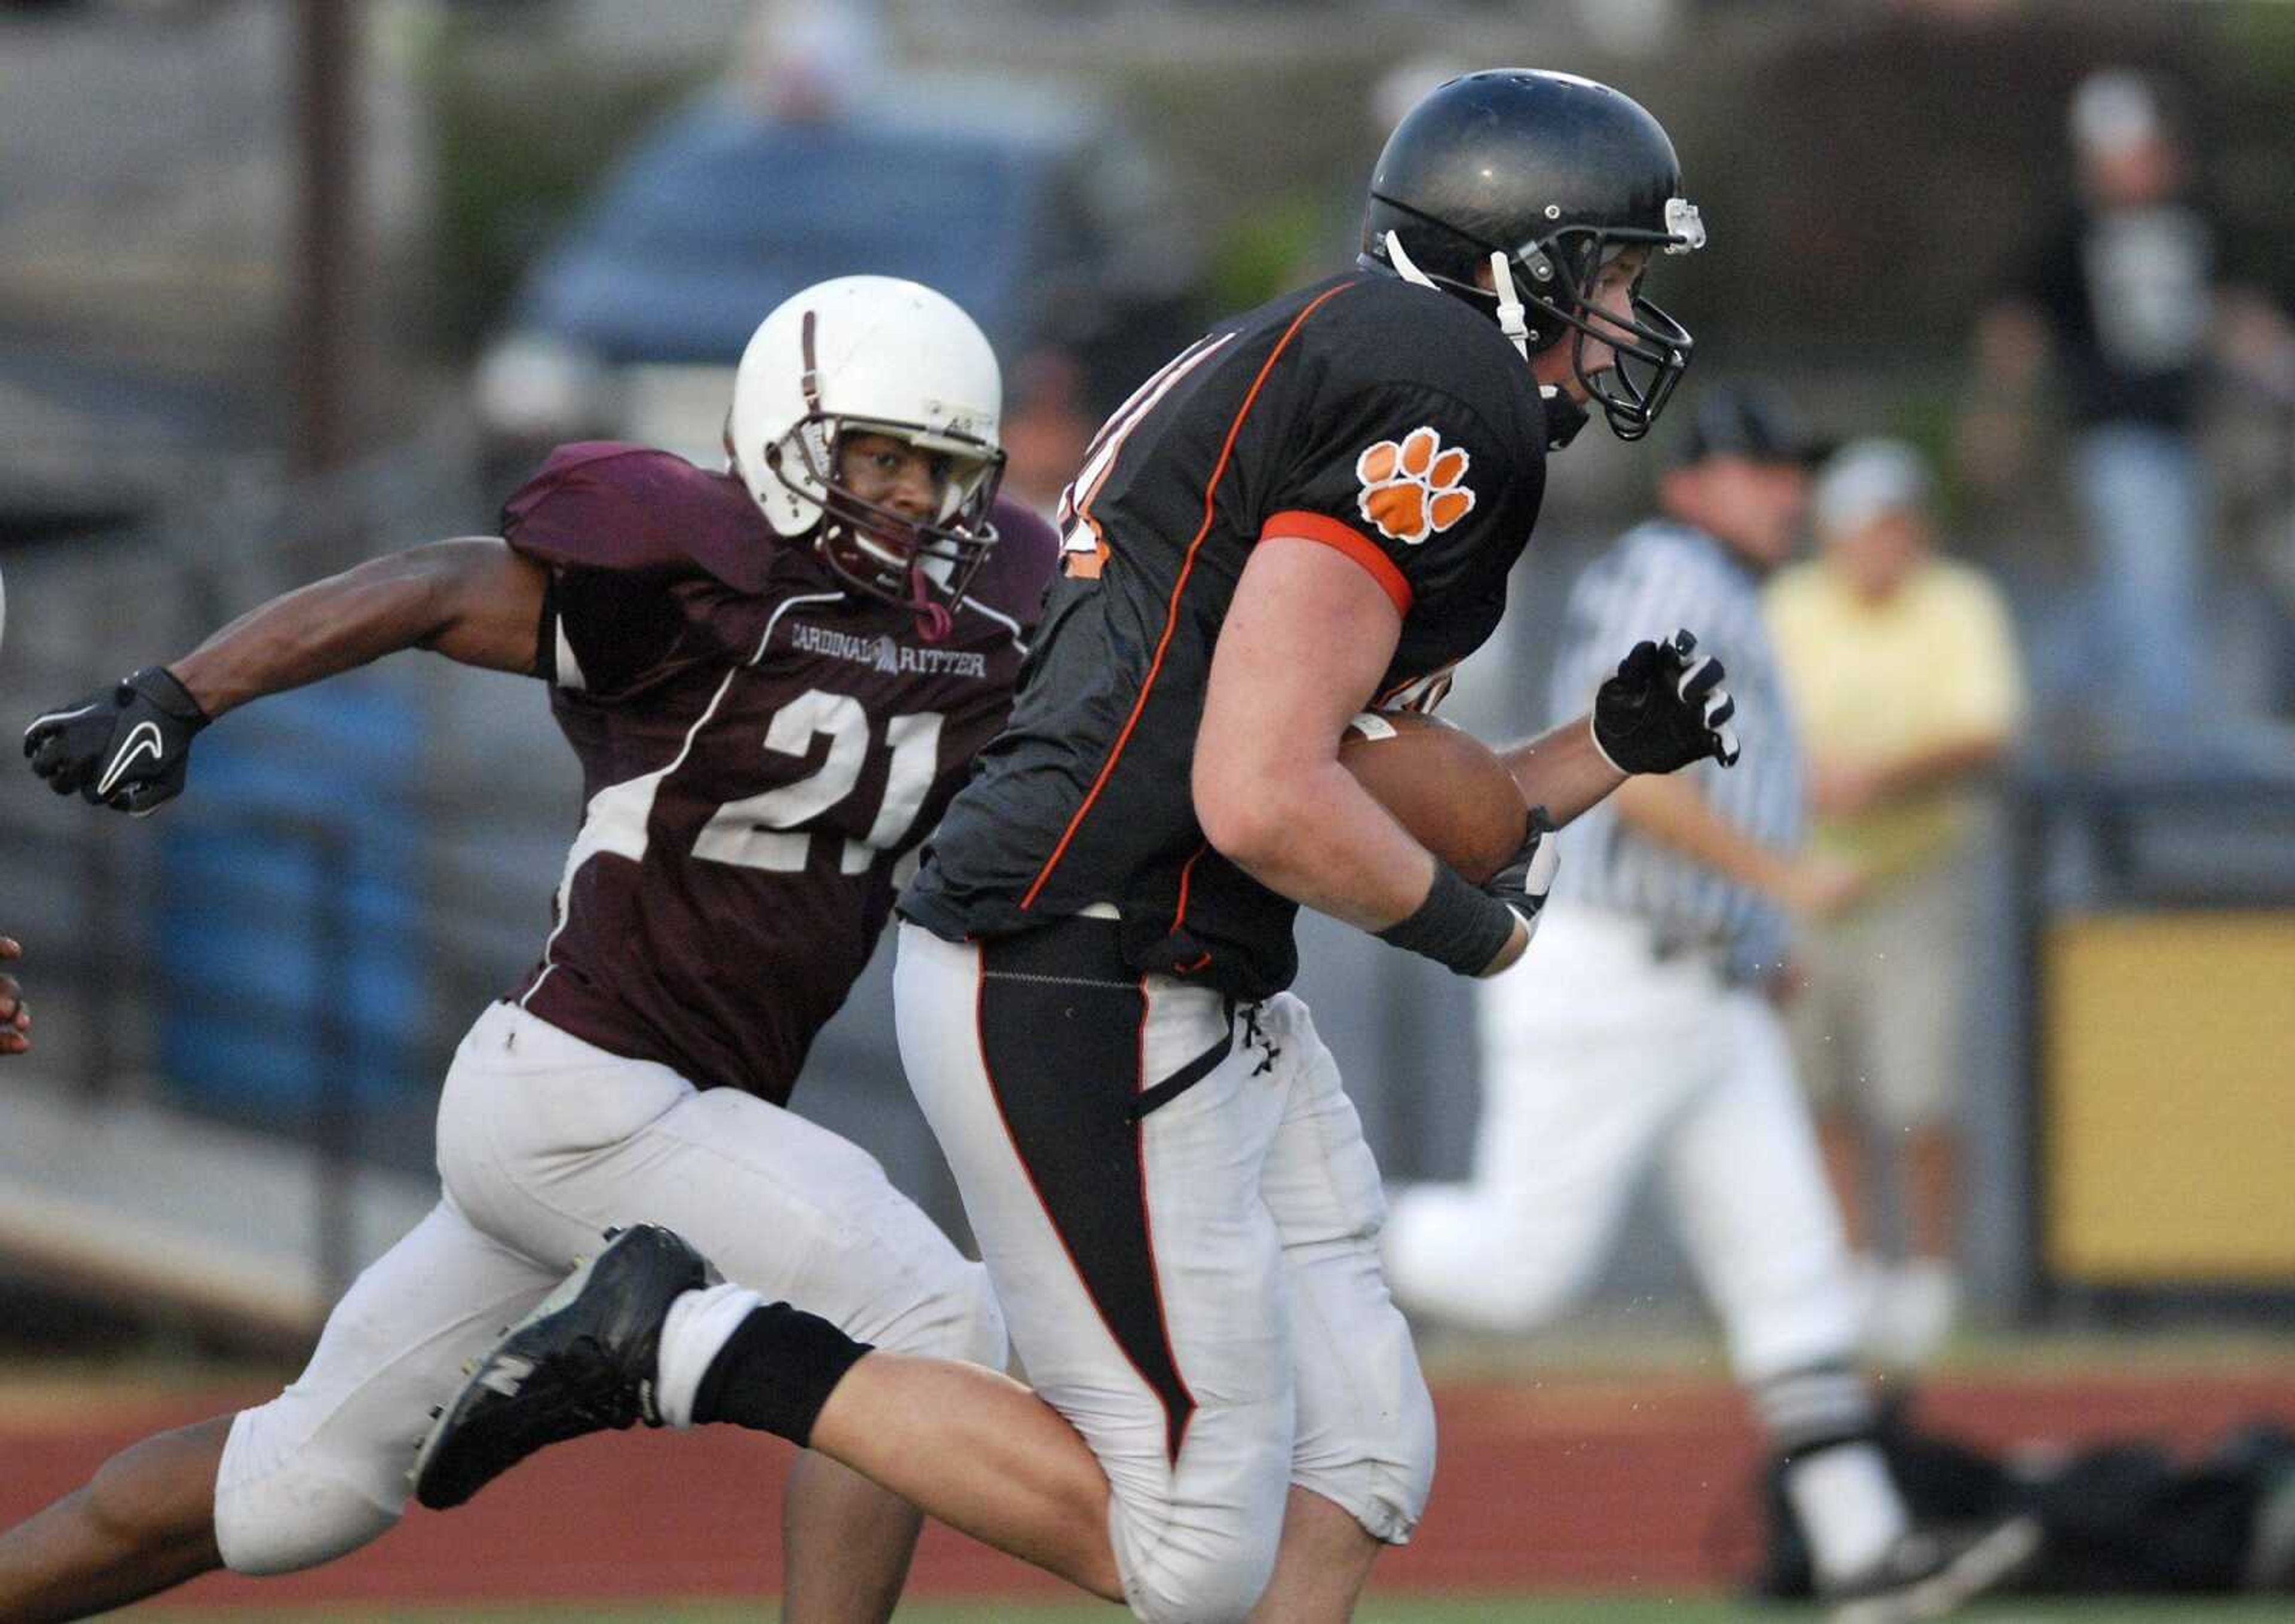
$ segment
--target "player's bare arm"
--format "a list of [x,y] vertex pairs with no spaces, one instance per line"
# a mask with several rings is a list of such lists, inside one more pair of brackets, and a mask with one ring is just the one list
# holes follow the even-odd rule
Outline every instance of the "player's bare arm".
[[1555,827],[1562,828],[1620,788],[1630,775],[1659,775],[1709,757],[1729,766],[1737,755],[1734,702],[1721,681],[1726,673],[1719,661],[1697,656],[1695,638],[1684,630],[1662,642],[1654,640],[1637,646],[1604,684],[1593,710],[1499,754],[1529,804],[1545,806]]
[[[1368,703],[1395,650],[1401,624],[1393,604],[1369,574],[1329,547],[1302,538],[1270,536],[1256,545],[1229,608],[1214,653],[1195,753],[1192,789],[1197,816],[1213,846],[1272,891],[1374,933],[1394,926],[1419,910],[1437,878],[1437,861],[1339,764],[1336,750],[1346,722]],[[1490,970],[1510,964],[1528,943],[1528,929],[1518,922]]]
[[535,669],[547,569],[494,537],[466,537],[431,543],[370,561],[278,597],[230,623],[169,668],[211,720],[256,698],[317,681],[401,649],[421,646],[474,666],[526,674]]
[[547,571],[495,538],[462,538],[428,544],[380,559],[276,598],[231,623],[172,666],[151,665],[33,720],[23,739],[32,769],[54,791],[141,817],[183,791],[193,739],[217,716],[251,699],[320,681],[402,649],[425,646],[466,664],[524,673],[535,669]]
[[1213,847],[1280,894],[1361,927],[1376,931],[1410,913],[1432,882],[1434,861],[1338,763],[1337,748],[1348,720],[1367,706],[1396,646],[1401,624],[1394,607],[1368,572],[1327,546],[1300,539],[1270,536],[1258,544],[1242,575],[1216,645],[1194,758],[1193,795],[1197,817]]
[[[23,1004],[20,987],[12,976],[0,974],[0,1054],[23,1053],[31,1046],[29,1035],[30,1015]],[[14,939],[0,935],[0,960],[12,960],[20,958],[22,949]]]
[[1530,805],[1545,805],[1555,828],[1564,828],[1605,798],[1626,781],[1627,775],[1603,755],[1593,741],[1589,715],[1580,715],[1527,741],[1498,752]]

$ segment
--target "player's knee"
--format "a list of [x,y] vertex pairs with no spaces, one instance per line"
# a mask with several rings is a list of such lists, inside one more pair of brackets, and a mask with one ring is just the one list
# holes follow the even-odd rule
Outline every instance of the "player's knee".
[[1358,1400],[1346,1415],[1301,1434],[1295,1448],[1291,1481],[1346,1510],[1372,1538],[1387,1544],[1406,1543],[1422,1518],[1431,1488],[1437,1450],[1434,1408],[1404,1323],[1397,1314],[1358,1342],[1350,1367],[1350,1391]]
[[1126,1601],[1136,1616],[1150,1624],[1238,1624],[1246,1619],[1273,1575],[1280,1537],[1280,1518],[1266,1520],[1263,1527],[1241,1519],[1187,1527],[1167,1524],[1149,1551],[1140,1552],[1117,1530],[1116,1556]]
[[337,1459],[314,1440],[291,1437],[275,1403],[240,1414],[233,1425],[216,1481],[214,1523],[217,1548],[230,1571],[253,1576],[281,1574],[323,1563],[355,1550],[388,1531],[399,1519],[404,1503],[404,1462]]

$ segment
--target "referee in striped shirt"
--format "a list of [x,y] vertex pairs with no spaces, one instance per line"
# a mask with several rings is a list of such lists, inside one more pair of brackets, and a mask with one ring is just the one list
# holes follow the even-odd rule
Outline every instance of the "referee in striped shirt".
[[1749,390],[1708,390],[1660,495],[1665,516],[1638,526],[1582,574],[1572,594],[1549,692],[1556,715],[1576,714],[1615,661],[1606,651],[1631,644],[1633,626],[1687,625],[1728,667],[1739,734],[1750,746],[1734,771],[1710,761],[1663,779],[1635,778],[1572,827],[1553,896],[1645,920],[1661,954],[1698,956],[1736,985],[1767,984],[1789,974],[1793,914],[1829,914],[1853,898],[1859,880],[1853,868],[1803,853],[1805,792],[1801,758],[1760,602],[1762,580],[1793,552],[1801,533],[1814,452],[1780,402]]
[[1635,527],[1582,575],[1572,595],[1551,691],[1555,714],[1578,714],[1616,656],[1649,625],[1687,625],[1727,667],[1744,755],[1731,771],[1708,761],[1670,777],[1636,777],[1562,834],[1560,871],[1531,952],[1477,991],[1484,1105],[1472,1181],[1398,1192],[1386,1234],[1389,1283],[1412,1312],[1491,1330],[1524,1331],[1558,1314],[1597,1271],[1635,1186],[1654,1168],[1694,1269],[1725,1329],[1733,1366],[1779,1458],[1785,1498],[1811,1558],[1818,1591],[1844,1620],[1927,1617],[2000,1581],[2028,1557],[2038,1534],[2021,1519],[1954,1536],[1914,1527],[1879,1446],[1876,1400],[1857,1367],[1864,1308],[1776,1001],[1789,983],[1793,918],[1842,907],[1860,885],[1856,869],[1801,853],[1804,786],[1790,716],[1758,602],[1761,578],[1792,552],[1800,534],[1814,448],[1780,402],[1751,389],[1707,388],[1659,493],[1662,517]]

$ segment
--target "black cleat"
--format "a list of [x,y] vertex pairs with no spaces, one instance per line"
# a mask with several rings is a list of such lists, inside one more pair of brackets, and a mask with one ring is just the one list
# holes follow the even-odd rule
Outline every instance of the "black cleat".
[[1964,1530],[1946,1531],[1917,1526],[1897,1541],[1873,1569],[1847,1583],[1819,1588],[1829,1624],[1900,1624],[1944,1618],[1970,1601],[2007,1584],[2030,1566],[2041,1544],[2041,1529],[2033,1517],[2011,1515]]
[[704,1261],[684,1240],[666,1228],[644,1223],[616,1233],[595,1258],[584,1262],[476,1362],[473,1374],[430,1430],[410,1473],[419,1503],[436,1510],[459,1506],[510,1467],[548,1445],[600,1431],[662,1424],[654,1401],[656,1359],[664,1319],[676,1296],[706,1284]]

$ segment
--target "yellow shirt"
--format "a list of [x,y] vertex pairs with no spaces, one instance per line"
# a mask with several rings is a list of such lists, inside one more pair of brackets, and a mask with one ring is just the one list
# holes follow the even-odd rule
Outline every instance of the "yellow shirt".
[[[1834,765],[1883,764],[1958,741],[2005,736],[2013,730],[2025,704],[2012,625],[2002,598],[1988,578],[1972,567],[1934,558],[1920,565],[1894,596],[1879,603],[1858,597],[1840,573],[1821,559],[1784,569],[1767,586],[1764,606],[1785,682],[1800,724],[1805,756],[1814,771]],[[1812,836],[1818,845],[1866,865],[1877,881],[1899,877],[1949,859],[1965,835],[1969,810],[1966,794],[1948,788],[1917,791],[1871,807],[1853,817],[1815,820]]]

